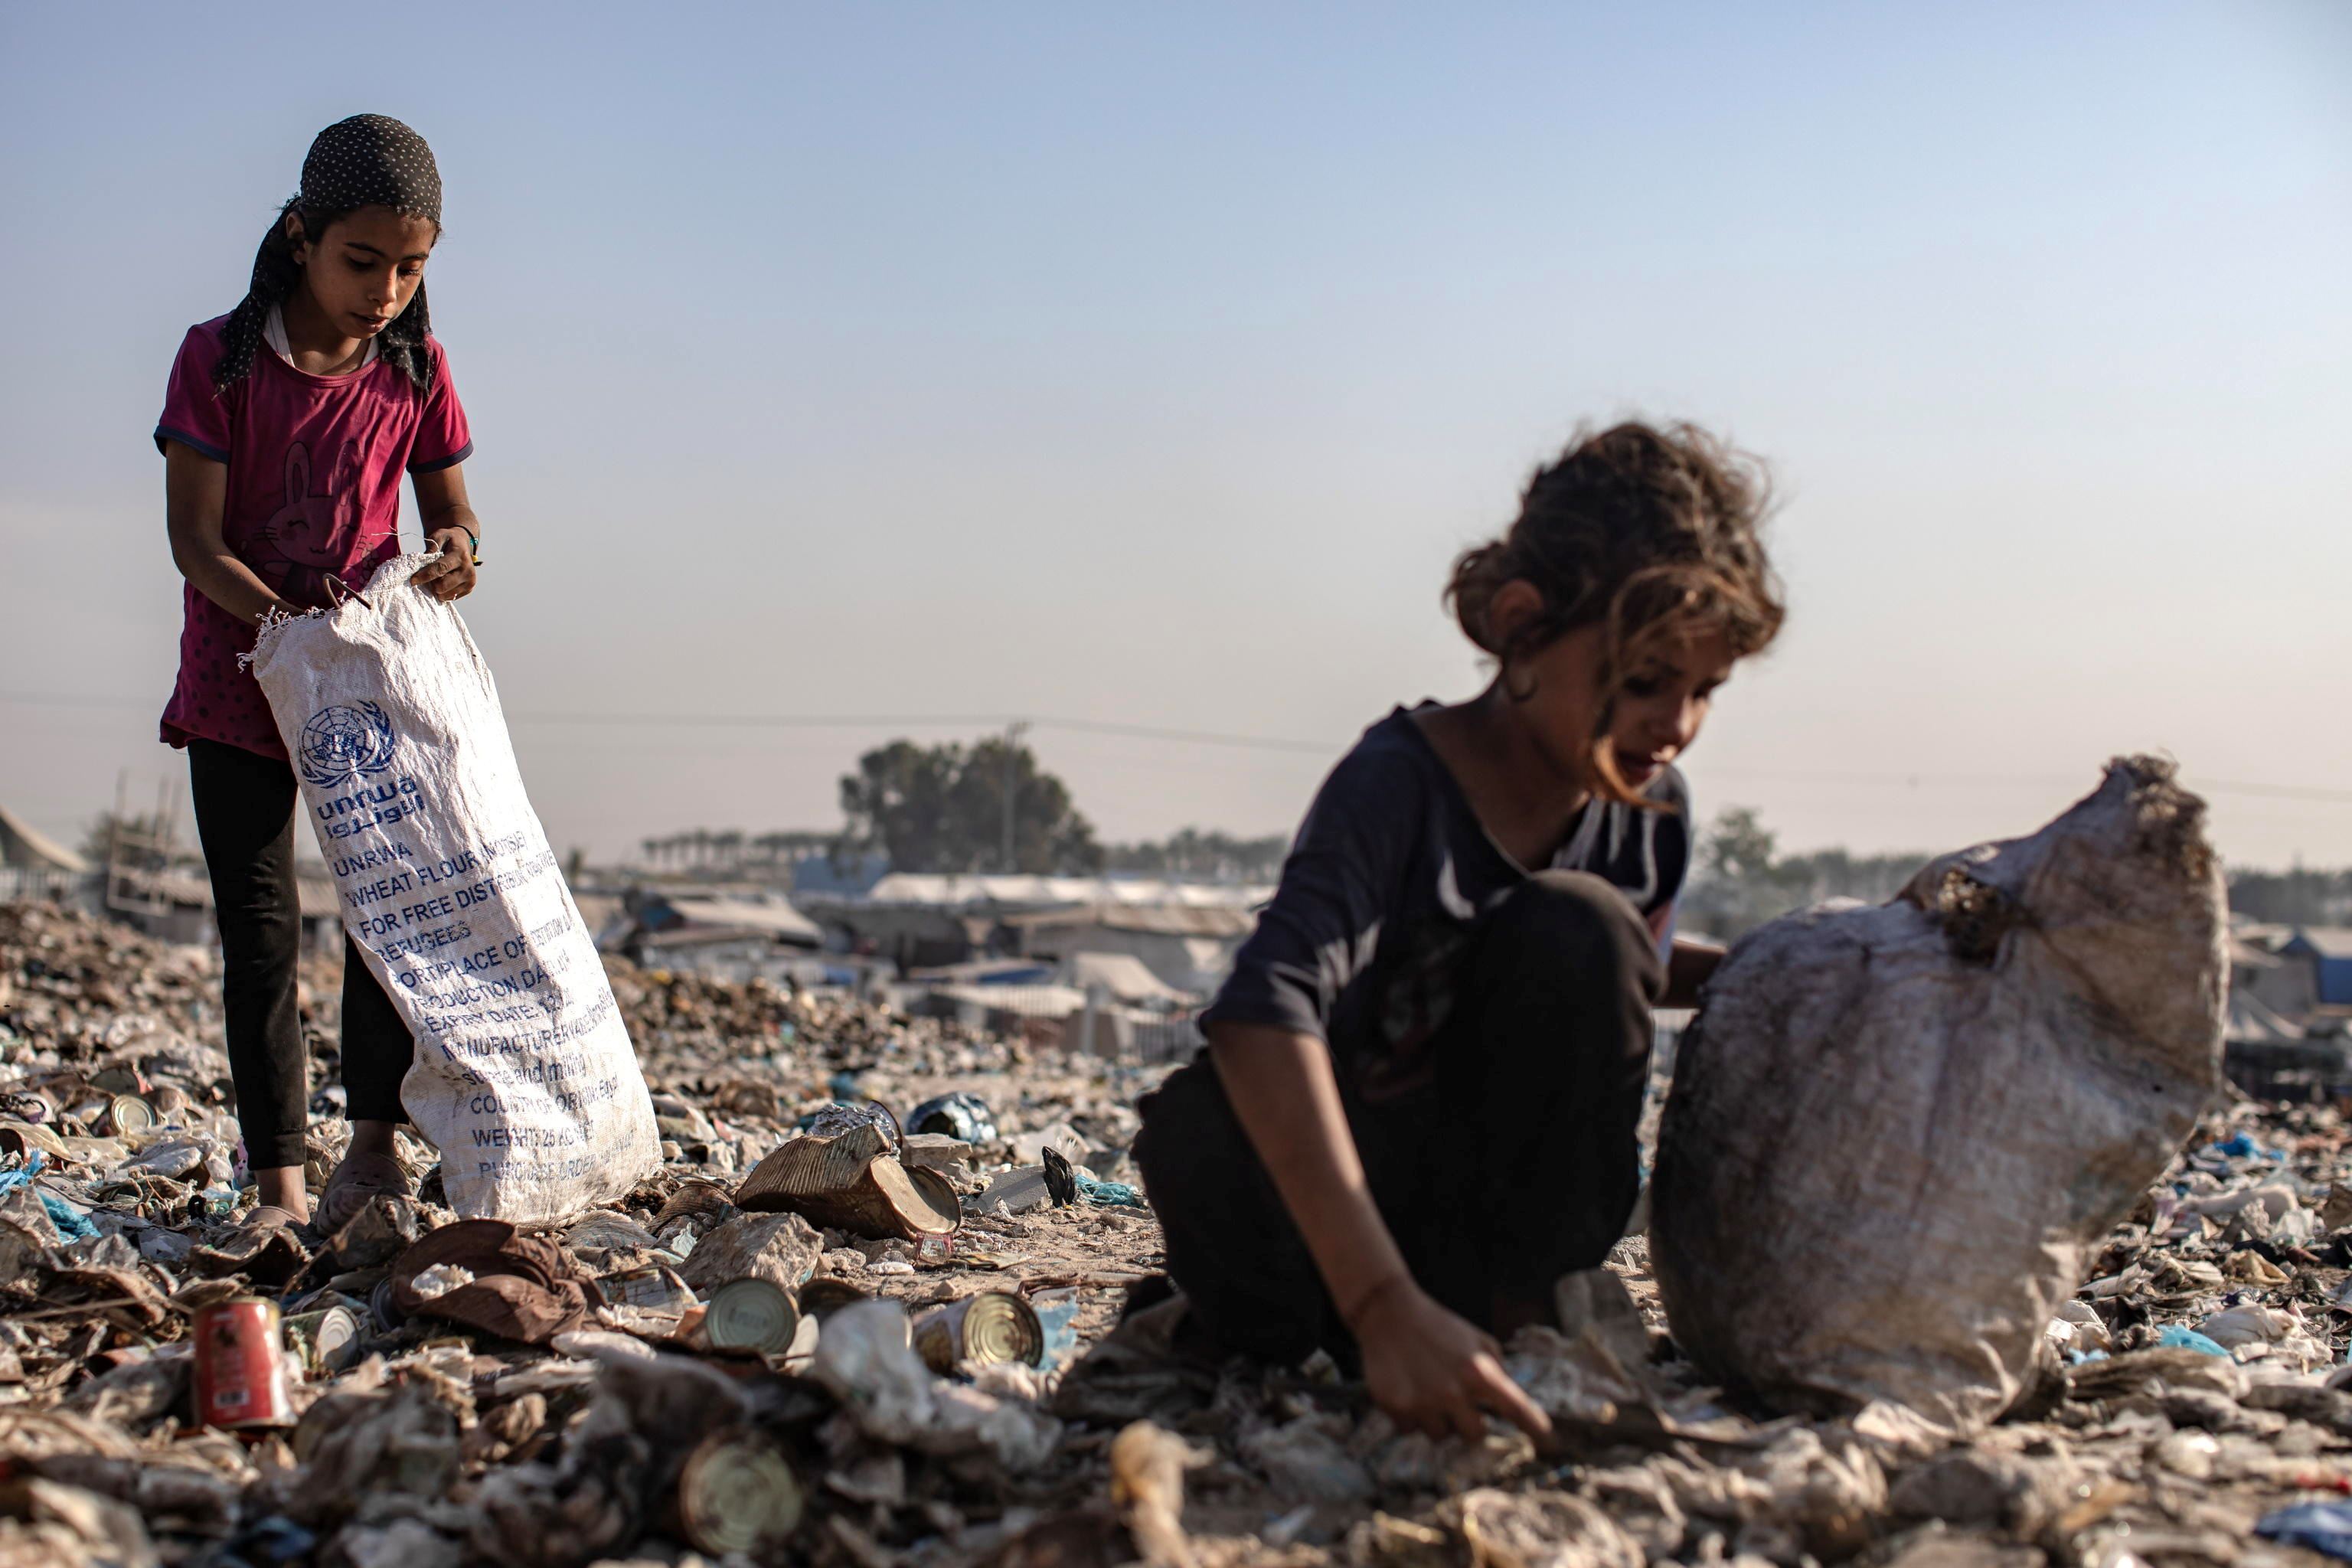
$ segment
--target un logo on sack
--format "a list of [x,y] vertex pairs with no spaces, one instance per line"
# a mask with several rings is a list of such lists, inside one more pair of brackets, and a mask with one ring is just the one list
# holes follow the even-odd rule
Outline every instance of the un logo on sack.
[[297,754],[301,773],[310,783],[325,787],[388,768],[394,745],[394,731],[381,707],[370,700],[352,705],[332,705],[320,710],[302,727]]

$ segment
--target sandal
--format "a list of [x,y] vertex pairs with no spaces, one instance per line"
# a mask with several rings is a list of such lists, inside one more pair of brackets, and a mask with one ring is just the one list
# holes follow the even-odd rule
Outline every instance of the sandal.
[[401,1163],[391,1156],[370,1153],[348,1154],[336,1167],[313,1210],[313,1223],[321,1236],[336,1235],[378,1196],[415,1197],[416,1187]]

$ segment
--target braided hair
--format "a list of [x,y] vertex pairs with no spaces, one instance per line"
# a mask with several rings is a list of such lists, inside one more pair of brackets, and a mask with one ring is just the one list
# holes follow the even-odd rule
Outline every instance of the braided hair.
[[[362,114],[338,122],[319,133],[304,161],[300,193],[286,203],[258,247],[247,293],[231,314],[225,329],[224,352],[213,375],[215,393],[223,393],[249,374],[261,347],[268,314],[294,292],[301,277],[288,219],[314,245],[335,222],[365,206],[379,205],[440,226],[441,187],[436,163],[425,141],[407,126],[384,115]],[[436,371],[425,346],[430,322],[425,286],[420,282],[407,308],[375,339],[381,358],[400,369],[420,392],[429,391]]]

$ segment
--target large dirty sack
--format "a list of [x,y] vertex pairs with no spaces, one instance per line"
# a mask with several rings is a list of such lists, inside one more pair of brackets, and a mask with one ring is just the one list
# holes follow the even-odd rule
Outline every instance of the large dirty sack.
[[1979,847],[1932,861],[1886,906],[1827,906],[1775,921],[1738,942],[1707,987],[1702,1015],[1685,1035],[1664,1117],[1654,1192],[1651,1253],[1675,1339],[1711,1373],[1797,1405],[1832,1408],[1891,1398],[1956,1428],[1990,1421],[2023,1392],[2053,1310],[2076,1289],[2087,1250],[2126,1215],[2186,1137],[2220,1074],[2226,982],[2224,887],[2203,830],[2204,804],[2175,784],[2171,763],[2143,756],[2112,763],[2102,787],[2032,837]]
[[463,1216],[541,1221],[626,1194],[660,1158],[654,1110],[602,963],[521,784],[493,681],[457,612],[408,580],[429,555],[410,554],[384,563],[360,598],[265,627],[250,660],[291,757],[351,933],[418,1042],[401,1095],[411,1118],[441,1152],[448,1203]]

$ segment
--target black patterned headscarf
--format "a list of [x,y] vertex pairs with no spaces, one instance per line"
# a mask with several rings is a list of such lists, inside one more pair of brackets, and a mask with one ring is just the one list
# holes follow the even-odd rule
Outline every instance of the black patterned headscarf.
[[[383,115],[362,114],[339,121],[318,134],[304,162],[299,194],[284,207],[258,248],[248,293],[229,317],[223,356],[213,375],[216,391],[225,391],[249,373],[261,344],[269,311],[291,294],[301,275],[284,231],[286,213],[298,214],[305,234],[315,240],[333,221],[361,207],[378,205],[440,225],[442,183],[427,143],[408,126]],[[406,374],[419,390],[429,390],[435,371],[425,345],[430,320],[422,283],[406,308],[376,339],[380,356]]]

